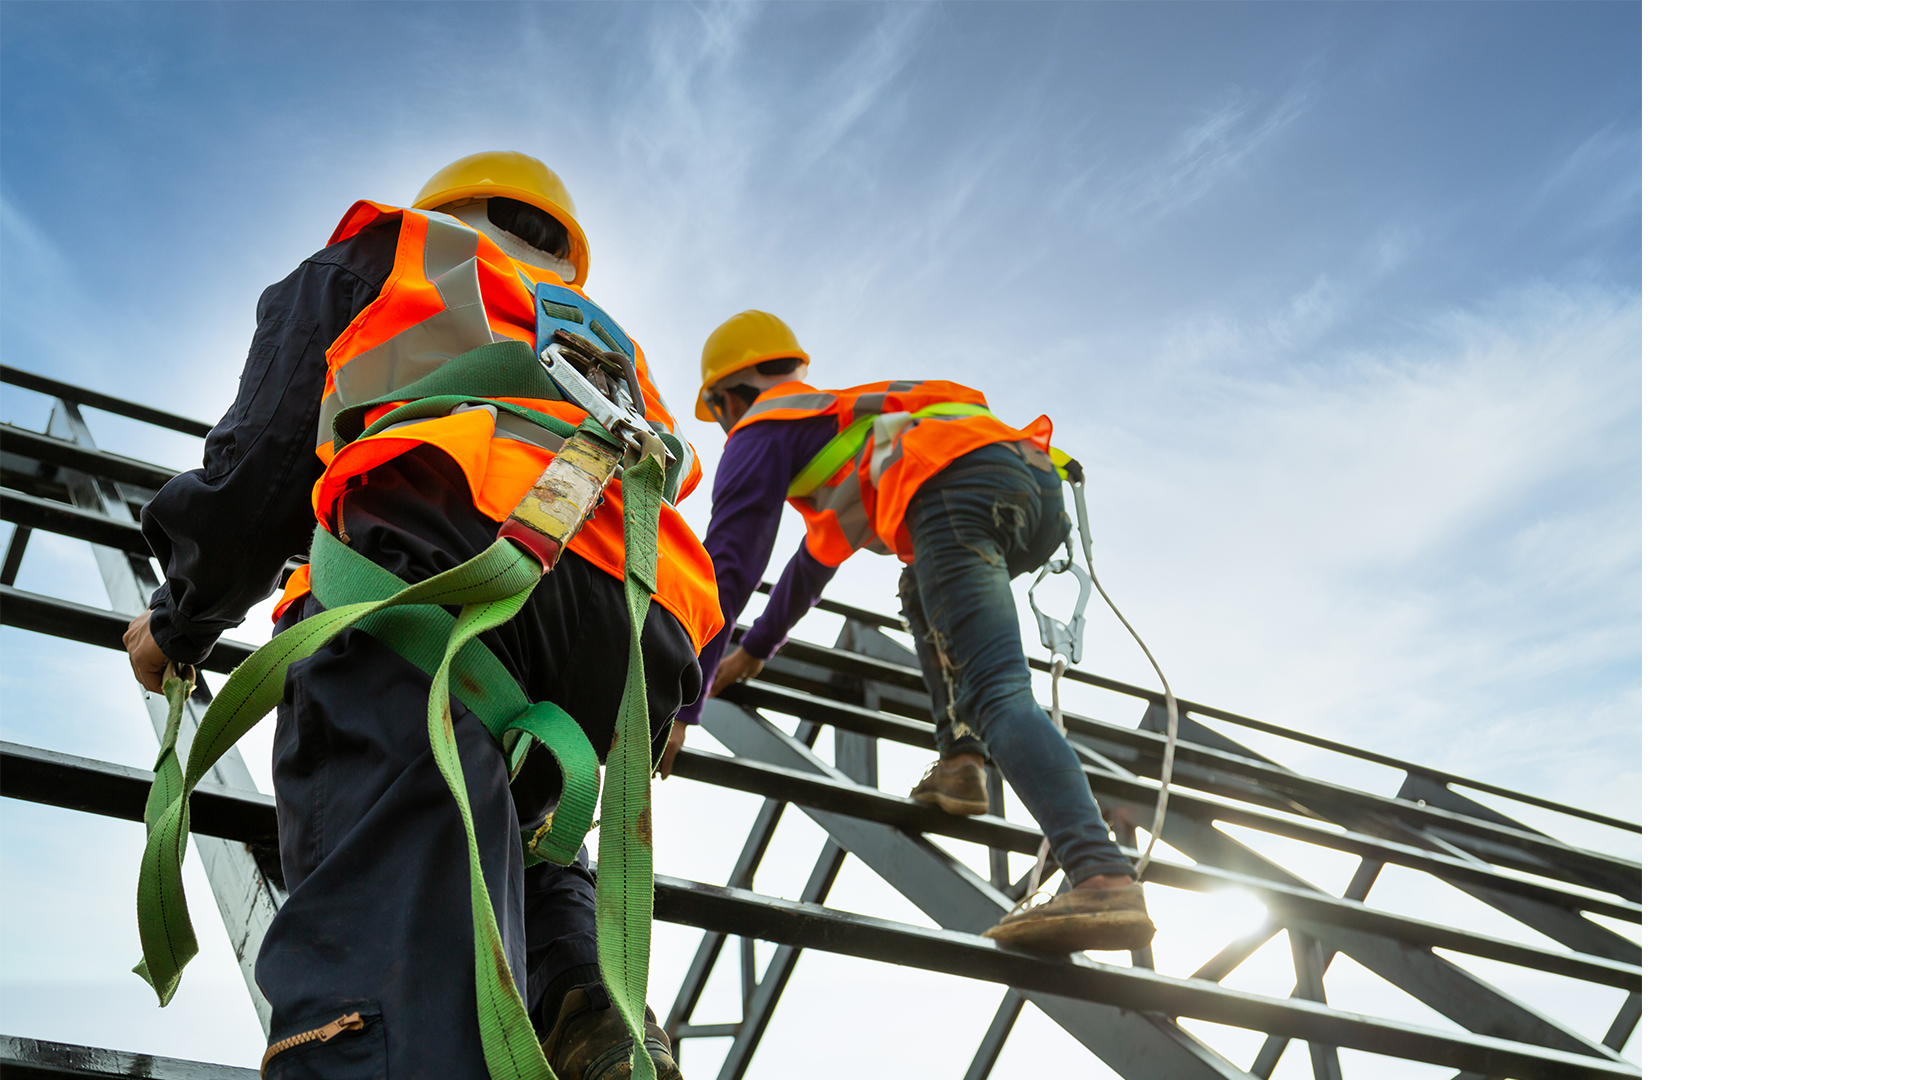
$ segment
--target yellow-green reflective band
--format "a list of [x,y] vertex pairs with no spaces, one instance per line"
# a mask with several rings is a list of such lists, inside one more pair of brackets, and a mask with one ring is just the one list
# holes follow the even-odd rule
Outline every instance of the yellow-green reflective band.
[[1068,468],[1075,463],[1072,457],[1056,446],[1050,446],[1048,453],[1049,458],[1053,464],[1056,473],[1064,482],[1072,479]]
[[[836,435],[801,471],[790,484],[787,494],[789,498],[802,498],[811,493],[855,457],[869,436],[875,417],[870,415],[861,418]],[[958,402],[941,402],[916,411],[911,414],[916,420],[934,417],[950,417],[980,415],[991,415],[990,410],[984,406]]]

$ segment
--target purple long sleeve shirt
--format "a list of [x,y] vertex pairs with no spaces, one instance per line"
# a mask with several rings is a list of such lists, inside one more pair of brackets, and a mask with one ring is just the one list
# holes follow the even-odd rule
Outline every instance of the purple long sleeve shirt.
[[[713,563],[724,628],[701,650],[702,699],[680,713],[678,719],[697,725],[720,660],[728,650],[736,621],[769,565],[789,485],[802,469],[836,434],[839,424],[833,415],[796,420],[765,420],[741,428],[730,437],[714,474],[711,517],[704,543]],[[780,648],[790,630],[817,602],[836,570],[815,560],[803,543],[786,566],[761,616],[743,636],[739,645],[754,658],[768,659]]]

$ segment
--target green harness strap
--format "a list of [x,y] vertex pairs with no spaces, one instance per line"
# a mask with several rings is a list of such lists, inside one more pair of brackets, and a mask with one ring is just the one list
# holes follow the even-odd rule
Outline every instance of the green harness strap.
[[[539,562],[504,539],[462,565],[378,599],[354,602],[320,612],[276,636],[237,668],[208,709],[182,764],[175,745],[188,685],[175,677],[167,685],[170,711],[146,807],[147,843],[142,859],[137,905],[144,958],[136,968],[166,1004],[176,992],[183,967],[197,951],[181,874],[190,822],[189,793],[215,761],[282,699],[287,668],[362,619],[404,644],[403,655],[433,657],[428,709],[430,749],[462,816],[469,862],[478,1017],[485,1057],[493,1080],[553,1080],[514,982],[481,867],[473,818],[453,730],[450,677],[456,666],[482,682],[480,689],[468,688],[487,713],[497,716],[515,697],[492,682],[479,644],[473,660],[461,660],[476,637],[516,615],[541,577]],[[596,919],[603,983],[634,1037],[633,1076],[652,1080],[654,1069],[639,1037],[644,1009],[652,911],[651,752],[640,632],[656,581],[657,512],[666,477],[658,460],[649,457],[624,470],[625,590],[631,623],[628,669],[607,768]],[[579,730],[556,706],[528,707],[505,726],[538,737],[552,750],[568,742],[564,729]],[[441,638],[433,614],[454,603],[462,609]],[[399,619],[417,610],[425,619]]]
[[[507,754],[511,774],[516,775],[534,741],[546,747],[562,773],[562,790],[558,805],[545,824],[527,835],[529,864],[536,857],[563,865],[571,863],[590,828],[599,793],[598,757],[576,720],[552,702],[530,703],[518,683],[483,642],[471,642],[457,652],[452,664],[453,695],[477,716]],[[321,526],[315,528],[311,551],[311,579],[314,596],[328,609],[390,597],[406,587],[405,581],[356,552]],[[456,619],[442,608],[415,606],[381,611],[365,618],[357,625],[422,670],[431,673],[438,664]]]

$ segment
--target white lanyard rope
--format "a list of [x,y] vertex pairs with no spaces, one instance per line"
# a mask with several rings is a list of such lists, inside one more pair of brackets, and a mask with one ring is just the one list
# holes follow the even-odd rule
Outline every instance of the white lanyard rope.
[[[1101,585],[1091,552],[1091,539],[1083,479],[1069,481],[1073,491],[1088,580],[1145,654],[1164,690],[1167,719],[1166,740],[1161,763],[1159,790],[1149,836],[1134,869],[1136,878],[1143,877],[1163,827],[1168,806],[1180,717],[1178,701],[1163,670],[1145,642]],[[1040,622],[1042,641],[1051,653],[1052,721],[1056,729],[1065,734],[1059,694],[1061,678],[1068,665],[1068,655],[1078,661],[1078,634],[1084,629],[1079,613],[1085,607],[1084,587],[1072,629],[1042,615],[1035,602],[1034,611]],[[1050,849],[1050,843],[1044,837],[1024,895],[1031,899],[1044,879],[1043,872]],[[1069,569],[1072,560],[1071,541],[1069,537],[1067,559],[1049,563],[1040,576]]]

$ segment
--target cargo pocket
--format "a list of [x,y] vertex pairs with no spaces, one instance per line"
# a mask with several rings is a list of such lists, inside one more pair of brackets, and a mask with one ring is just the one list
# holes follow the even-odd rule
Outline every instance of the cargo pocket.
[[274,1024],[276,1039],[269,1044],[261,1062],[261,1075],[268,1080],[383,1080],[387,1075],[386,1046],[380,1008],[375,1000],[350,1000],[285,1025]]

